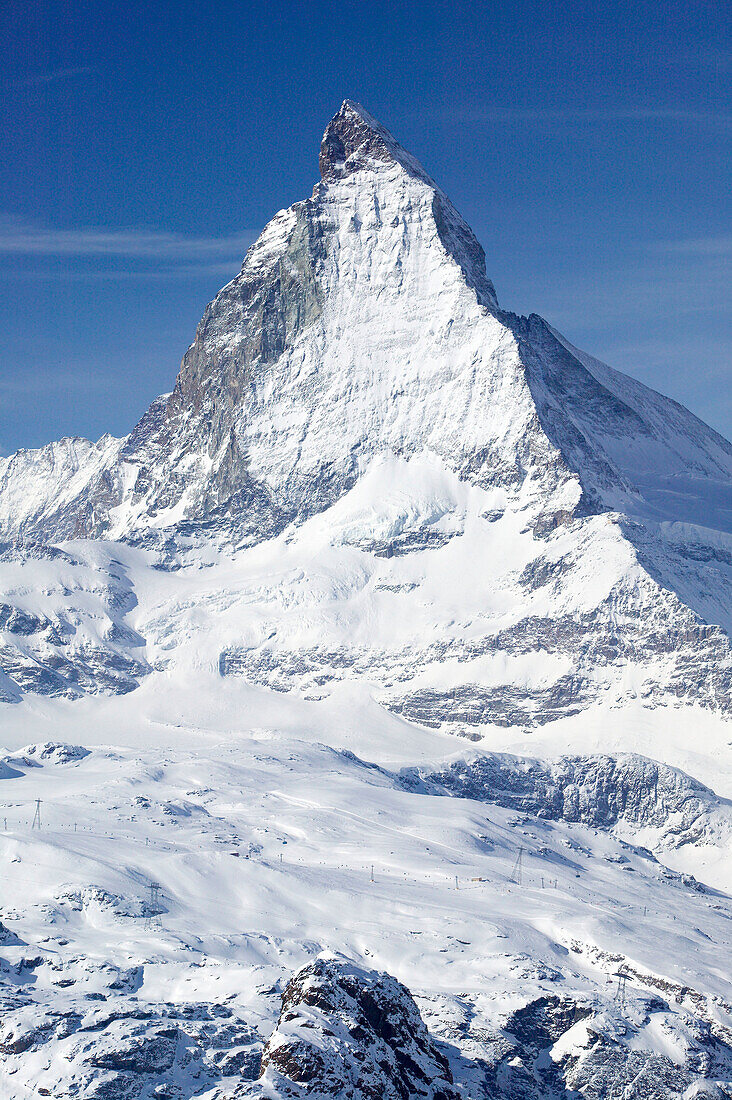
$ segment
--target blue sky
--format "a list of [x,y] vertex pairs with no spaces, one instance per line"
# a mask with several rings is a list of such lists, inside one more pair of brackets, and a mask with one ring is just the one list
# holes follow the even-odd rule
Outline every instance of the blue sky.
[[0,104],[3,150],[0,165],[0,454],[69,434],[126,433],[156,394],[169,389],[206,303],[239,268],[244,251],[276,210],[308,195],[316,178],[319,136],[344,97],[359,99],[420,159],[477,231],[502,304],[519,312],[540,312],[579,346],[687,405],[728,437],[732,434],[729,181],[730,97],[729,4],[615,2],[371,3],[127,2],[7,3],[0,11],[0,35],[5,45]]

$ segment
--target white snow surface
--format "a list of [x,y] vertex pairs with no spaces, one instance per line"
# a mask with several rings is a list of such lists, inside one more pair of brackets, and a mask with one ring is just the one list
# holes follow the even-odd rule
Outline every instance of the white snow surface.
[[[83,1006],[87,993],[109,998],[106,1008],[131,1009],[127,995],[113,992],[120,975],[134,975],[134,1007],[163,1002],[224,1004],[267,1038],[275,1024],[280,1001],[272,989],[323,949],[392,973],[412,990],[433,1035],[454,1041],[456,1023],[470,1010],[479,1029],[500,1027],[504,1015],[534,997],[558,993],[601,1005],[615,1027],[631,1027],[635,1046],[664,1054],[673,1034],[683,1062],[685,1022],[697,1016],[722,1029],[732,1024],[728,967],[732,906],[728,897],[694,891],[631,843],[583,826],[541,821],[465,799],[428,796],[399,789],[391,774],[365,765],[350,754],[276,729],[227,729],[224,739],[212,731],[168,731],[167,748],[155,744],[148,726],[138,748],[106,744],[81,759],[43,758],[41,768],[21,764],[29,748],[11,757],[19,777],[1,779],[6,827],[0,833],[3,921],[19,944],[0,946],[5,970],[33,951],[33,977],[16,979],[37,1005],[53,1004],[57,1012]],[[78,1057],[78,1037],[0,1063],[0,1091],[14,1100],[32,1087],[59,1088]],[[619,960],[632,970],[627,1009],[621,1011],[612,999]],[[160,884],[162,917],[152,927],[143,915],[150,881]],[[660,992],[670,1002],[659,1031],[659,1016],[647,1017],[643,998]],[[30,829],[36,798],[41,798],[42,829]],[[518,846],[524,850],[521,884],[513,880]]]

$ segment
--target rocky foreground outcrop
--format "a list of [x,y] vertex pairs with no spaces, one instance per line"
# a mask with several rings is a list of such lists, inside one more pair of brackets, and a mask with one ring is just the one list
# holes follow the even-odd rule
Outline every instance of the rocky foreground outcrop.
[[334,956],[322,955],[295,975],[284,991],[279,1021],[263,1052],[261,1079],[245,1096],[338,1097],[347,1100],[406,1100],[419,1097],[428,1100],[459,1100],[447,1059],[429,1035],[410,992],[394,978]]
[[[324,952],[300,969],[284,987],[278,1021],[264,1046],[257,1030],[224,1003],[149,1003],[134,996],[140,984],[119,973],[104,992],[78,998],[60,981],[57,1002],[41,1009],[23,984],[45,964],[18,944],[16,966],[0,968],[0,1065],[12,1084],[9,1100],[25,1095],[32,1080],[38,1095],[96,1100],[306,1100],[570,1100],[730,1100],[732,1096],[732,1032],[714,1019],[720,1012],[701,998],[691,1012],[678,1004],[694,992],[659,980],[657,991],[633,989],[626,1000],[548,992],[517,1006],[511,996],[494,1024],[488,1024],[480,1008],[482,993],[420,998],[431,1027],[426,1026],[412,993],[394,977],[340,956]],[[14,940],[1,925],[6,947]]]
[[[390,976],[331,955],[322,955],[299,971],[284,989],[280,1019],[263,1052],[260,1080],[214,1091],[211,1100],[339,1098],[350,1100],[410,1100],[425,1096],[433,1100],[561,1100],[688,1100],[692,1097],[719,1100],[732,1097],[732,1036],[700,1019],[671,1022],[672,1012],[666,1000],[652,994],[620,1007],[558,995],[542,996],[505,1015],[500,1031],[475,1030],[470,1019],[460,1027],[442,1025],[442,1042],[428,1032],[410,991]],[[642,1048],[638,1035],[650,1024],[667,1036],[676,1058]]]

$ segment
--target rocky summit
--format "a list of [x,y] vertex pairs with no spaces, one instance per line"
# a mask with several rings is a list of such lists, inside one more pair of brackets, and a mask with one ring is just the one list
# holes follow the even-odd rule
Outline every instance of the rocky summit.
[[729,984],[732,800],[732,445],[682,407],[579,350],[538,316],[519,317],[499,303],[479,241],[435,181],[366,109],[347,99],[325,129],[313,195],[276,214],[204,314],[170,393],[157,398],[126,438],[66,439],[0,459],[0,1094],[122,1098],[326,1097],[667,1100],[732,1096],[732,991]]

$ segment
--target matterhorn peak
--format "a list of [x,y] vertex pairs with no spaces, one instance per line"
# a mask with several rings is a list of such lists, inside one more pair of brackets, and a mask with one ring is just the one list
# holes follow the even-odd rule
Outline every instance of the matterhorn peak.
[[363,106],[349,99],[345,99],[339,110],[327,126],[322,140],[319,163],[322,178],[327,181],[341,179],[364,168],[398,164],[409,174],[428,183],[433,183],[418,161],[399,144],[390,132],[375,119]]
[[[361,105],[347,98],[325,130],[321,146],[319,163],[322,180],[328,185],[344,182],[362,191],[366,184],[365,175],[371,174],[371,187],[387,188],[376,201],[384,208],[401,204],[398,196],[406,188],[413,197],[405,201],[405,209],[392,212],[400,219],[404,214],[409,221],[418,203],[413,188],[421,189],[422,199],[432,208],[429,217],[435,227],[435,237],[461,270],[465,281],[476,291],[484,305],[493,310],[499,309],[495,290],[486,272],[485,255],[473,232],[452,205],[449,199],[425,171],[417,159],[404,149],[388,130]],[[395,167],[401,170],[390,184],[377,182],[386,169],[386,178]]]

